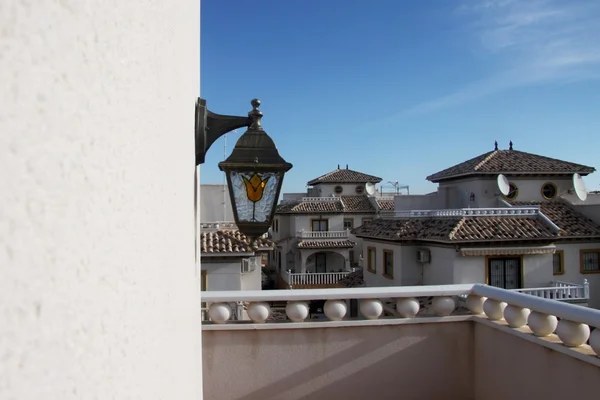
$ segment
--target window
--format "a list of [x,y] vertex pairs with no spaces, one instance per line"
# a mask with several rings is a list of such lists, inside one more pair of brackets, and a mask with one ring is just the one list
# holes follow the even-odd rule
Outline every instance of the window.
[[562,250],[557,250],[553,255],[553,275],[559,275],[564,274],[564,251]]
[[277,253],[278,263],[278,270],[281,270],[281,252],[279,252]]
[[542,185],[541,192],[542,196],[547,200],[551,200],[555,198],[557,194],[557,187],[553,183],[549,182]]
[[371,222],[372,220],[372,218],[363,218],[362,221],[363,225]]
[[517,186],[512,183],[510,183],[509,186],[509,193],[506,195],[504,197],[509,200],[515,200],[518,196],[518,194],[519,190]]
[[394,274],[393,267],[393,251],[389,250],[383,250],[383,276],[390,278],[393,278]]
[[275,232],[278,232],[279,228],[279,223],[278,219],[275,219],[274,223],[275,225]]
[[345,220],[344,218],[343,224],[344,230],[349,229],[353,229],[353,224],[354,220],[351,218],[346,218]]
[[338,187],[337,185],[334,189],[335,193],[339,194],[343,192],[343,187],[338,185]]
[[328,231],[328,220],[324,219],[317,219],[311,221],[311,227],[312,231]]
[[580,250],[580,273],[600,273],[600,249],[593,250]]
[[376,249],[373,247],[368,247],[367,250],[367,269],[369,272],[376,273]]
[[489,257],[487,269],[488,277],[488,284],[491,286],[507,289],[521,289],[522,267],[521,257]]
[[206,291],[207,289],[207,271],[201,271],[201,291]]

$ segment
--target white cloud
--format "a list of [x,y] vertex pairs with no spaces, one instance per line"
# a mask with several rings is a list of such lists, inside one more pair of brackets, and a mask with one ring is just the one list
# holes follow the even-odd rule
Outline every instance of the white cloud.
[[487,56],[490,63],[497,66],[488,78],[469,84],[457,91],[417,105],[401,112],[399,116],[418,114],[474,100],[512,88],[542,83],[565,82],[597,78],[600,72],[600,23],[596,22],[600,14],[600,3],[592,1],[538,0],[500,0],[478,1],[466,1],[457,9],[456,18],[469,20],[467,26],[477,46],[477,50]]

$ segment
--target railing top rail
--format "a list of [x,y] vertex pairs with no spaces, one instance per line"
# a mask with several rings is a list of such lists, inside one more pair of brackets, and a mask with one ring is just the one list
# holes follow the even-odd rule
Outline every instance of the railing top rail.
[[546,290],[551,291],[564,291],[578,289],[583,289],[582,285],[577,286],[573,285],[575,286],[570,286],[560,287],[556,286],[546,287],[521,288],[517,289],[508,289],[511,291],[521,292],[528,291],[542,291]]
[[302,196],[301,201],[306,202],[339,202],[341,201],[340,197],[335,197],[331,196],[333,197],[303,197]]
[[383,213],[381,214],[390,215],[392,214],[396,217],[410,218],[425,217],[447,217],[480,216],[516,216],[531,215],[531,216],[540,214],[540,210],[539,206],[529,206],[525,207],[501,208],[473,208],[451,209],[423,210],[414,210],[392,211]]
[[359,288],[304,289],[271,290],[265,291],[260,290],[252,291],[212,291],[202,292],[202,301],[207,302],[223,302],[246,301],[250,302],[263,301],[295,301],[341,299],[369,299],[409,297],[436,296],[449,296],[458,295],[470,292],[474,284],[458,284],[454,285],[418,286],[379,287]]
[[521,293],[514,291],[510,291],[486,285],[478,284],[474,284],[470,293],[480,296],[489,298],[516,306],[530,309],[541,313],[555,316],[570,321],[587,324],[596,327],[600,328],[600,310],[598,310],[534,296]]

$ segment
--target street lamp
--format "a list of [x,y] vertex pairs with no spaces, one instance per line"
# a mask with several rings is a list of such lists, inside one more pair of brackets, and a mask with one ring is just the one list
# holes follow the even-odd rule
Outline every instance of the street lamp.
[[198,99],[196,106],[196,166],[204,163],[206,151],[217,139],[226,133],[244,126],[249,127],[237,142],[230,156],[224,161],[218,164],[221,171],[225,172],[230,195],[235,222],[240,232],[253,240],[267,232],[272,222],[283,181],[284,174],[292,168],[292,164],[285,161],[279,154],[273,141],[263,129],[261,124],[262,112],[258,109],[260,102],[257,98],[251,101],[253,110],[248,113],[248,117],[225,116],[212,113],[206,107],[206,100]]

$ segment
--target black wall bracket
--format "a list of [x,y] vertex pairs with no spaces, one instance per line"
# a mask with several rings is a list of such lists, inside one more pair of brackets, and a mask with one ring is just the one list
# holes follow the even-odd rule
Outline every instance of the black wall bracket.
[[252,123],[252,118],[249,116],[244,117],[215,114],[207,109],[206,100],[199,97],[196,102],[195,111],[195,138],[196,166],[204,163],[205,159],[206,153],[214,142],[223,135],[238,128],[245,127],[249,127]]

